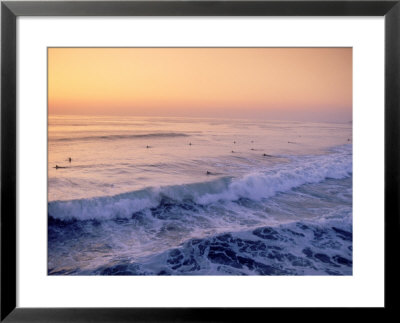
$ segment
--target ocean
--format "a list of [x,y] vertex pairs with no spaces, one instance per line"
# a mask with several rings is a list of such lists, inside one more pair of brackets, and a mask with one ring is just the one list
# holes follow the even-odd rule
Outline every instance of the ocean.
[[48,116],[48,275],[352,275],[352,123],[319,123],[284,121],[197,118],[89,116]]

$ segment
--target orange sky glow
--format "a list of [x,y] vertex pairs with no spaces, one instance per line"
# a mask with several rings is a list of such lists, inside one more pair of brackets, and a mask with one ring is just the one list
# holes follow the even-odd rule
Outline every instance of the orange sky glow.
[[48,48],[48,110],[50,115],[70,114],[79,115],[121,115],[203,117],[230,117],[345,122],[352,120],[352,48]]

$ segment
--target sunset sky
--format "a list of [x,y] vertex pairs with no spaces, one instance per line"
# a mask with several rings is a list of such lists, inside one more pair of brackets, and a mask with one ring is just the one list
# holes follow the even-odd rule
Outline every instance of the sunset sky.
[[68,114],[83,115],[117,115],[160,116],[258,118],[291,120],[347,122],[352,120],[352,48],[48,48],[48,109],[50,115]]

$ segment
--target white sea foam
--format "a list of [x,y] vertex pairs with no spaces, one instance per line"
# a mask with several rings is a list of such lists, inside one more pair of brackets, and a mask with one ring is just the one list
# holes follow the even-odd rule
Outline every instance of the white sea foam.
[[191,184],[157,187],[111,196],[65,201],[53,201],[48,204],[48,212],[54,219],[69,220],[73,219],[84,220],[94,219],[101,220],[116,218],[131,218],[134,213],[150,208],[156,208],[165,197],[177,204],[187,202],[203,205],[209,205],[213,203],[235,201],[241,199],[246,199],[257,201],[272,197],[278,193],[287,191],[308,183],[317,183],[327,178],[340,179],[348,177],[352,174],[352,157],[350,144],[333,149],[331,153],[320,155],[291,157],[291,163],[280,164],[268,170],[254,172],[238,178],[224,177],[211,181]]

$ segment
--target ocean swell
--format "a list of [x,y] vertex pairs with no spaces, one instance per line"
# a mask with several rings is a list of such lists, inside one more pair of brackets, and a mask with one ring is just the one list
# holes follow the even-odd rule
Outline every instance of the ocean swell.
[[109,140],[132,139],[155,138],[161,138],[182,137],[186,137],[190,135],[183,133],[145,133],[143,134],[132,134],[110,135],[100,135],[76,137],[60,138],[56,138],[50,139],[50,141],[61,142],[77,141],[98,140]]

